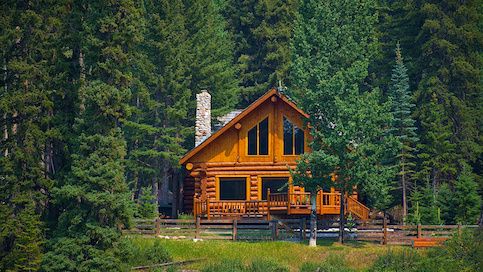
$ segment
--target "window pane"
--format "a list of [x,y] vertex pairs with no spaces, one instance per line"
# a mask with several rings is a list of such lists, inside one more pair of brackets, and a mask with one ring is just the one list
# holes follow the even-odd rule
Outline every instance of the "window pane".
[[246,179],[244,178],[220,178],[220,200],[246,200]]
[[261,122],[259,124],[259,149],[259,155],[268,155],[268,117]]
[[293,153],[293,126],[291,122],[285,117],[283,119],[283,124],[284,134],[283,138],[284,142],[284,155],[292,155]]
[[295,127],[295,154],[299,155],[304,153],[304,131],[301,129],[297,127]]
[[288,183],[288,178],[262,178],[262,200],[266,200],[267,198],[267,194],[269,187],[270,189],[270,193],[286,193],[288,188],[287,188],[286,184]]
[[255,127],[248,131],[248,155],[257,155],[257,126],[255,126]]

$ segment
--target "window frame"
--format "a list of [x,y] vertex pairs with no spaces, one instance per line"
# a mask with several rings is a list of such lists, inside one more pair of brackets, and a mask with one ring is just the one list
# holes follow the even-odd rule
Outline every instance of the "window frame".
[[271,178],[276,179],[282,179],[286,178],[288,180],[287,189],[287,194],[290,193],[290,189],[292,184],[292,178],[290,175],[286,175],[274,174],[272,175],[258,175],[258,200],[263,201],[262,196],[263,179]]
[[[267,157],[270,156],[271,150],[271,143],[270,139],[271,137],[270,116],[271,115],[267,114],[253,126],[246,130],[246,146],[245,151],[247,156],[251,157],[256,156],[261,157],[259,156],[263,156]],[[267,154],[263,154],[263,155],[259,154],[260,152],[260,123],[261,123],[266,120],[267,120]],[[257,154],[249,154],[249,132],[256,127],[257,133],[257,137],[256,146]]]
[[[299,156],[305,153],[306,149],[305,145],[306,141],[306,139],[305,130],[300,127],[287,116],[283,114],[281,122],[282,124],[281,128],[282,134],[282,146],[281,144],[282,152],[283,156]],[[285,129],[284,127],[285,123],[285,119],[292,124],[292,154],[286,154],[285,151]],[[303,132],[303,143],[302,147],[303,147],[302,153],[298,154],[296,154],[296,128]]]
[[[215,176],[215,196],[217,201],[226,201],[230,202],[231,201],[235,202],[240,201],[246,201],[250,200],[250,188],[251,190],[250,181],[250,175],[221,175],[219,176]],[[221,190],[220,183],[220,179],[225,179],[223,178],[230,179],[245,179],[246,191],[245,199],[235,200],[221,200],[220,198]]]

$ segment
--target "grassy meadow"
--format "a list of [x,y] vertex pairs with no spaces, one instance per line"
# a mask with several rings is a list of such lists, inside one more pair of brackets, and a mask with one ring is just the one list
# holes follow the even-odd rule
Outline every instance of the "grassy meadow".
[[[483,232],[479,229],[475,231],[465,231],[460,235],[456,235],[446,242],[444,246],[428,249],[416,249],[406,246],[385,246],[373,243],[350,241],[344,244],[340,244],[333,240],[319,239],[317,247],[313,248],[304,243],[281,241],[251,242],[242,242],[205,240],[195,242],[191,240],[174,240],[137,236],[131,236],[123,238],[125,263],[127,267],[157,264],[172,261],[181,261],[199,259],[199,261],[179,267],[170,267],[168,271],[192,270],[204,272],[289,272],[293,271],[310,272],[353,272],[357,271],[380,272],[395,272],[399,271],[410,272],[467,272],[480,271],[483,267]],[[155,271],[165,271],[159,268]]]
[[375,261],[380,256],[385,254],[390,251],[402,251],[403,247],[399,246],[383,246],[371,243],[349,242],[343,245],[339,244],[334,241],[324,240],[319,240],[319,246],[315,248],[310,248],[305,244],[299,243],[278,241],[272,242],[243,242],[221,241],[202,241],[194,242],[190,240],[167,240],[163,239],[134,237],[136,238],[131,238],[135,244],[145,247],[153,246],[156,240],[159,244],[166,249],[174,261],[194,259],[204,259],[201,261],[183,267],[189,269],[200,269],[230,260],[236,260],[244,264],[248,265],[255,261],[261,260],[276,263],[290,271],[299,271],[304,263],[320,263],[327,259],[337,258],[337,260],[342,261],[349,267],[358,271],[368,269]]

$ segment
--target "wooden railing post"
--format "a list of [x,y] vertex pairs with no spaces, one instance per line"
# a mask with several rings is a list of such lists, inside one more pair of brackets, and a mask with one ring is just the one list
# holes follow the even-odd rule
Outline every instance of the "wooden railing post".
[[237,219],[234,219],[233,222],[232,236],[232,240],[235,241],[237,240]]
[[387,245],[387,220],[386,216],[384,216],[383,223],[383,245]]
[[210,217],[210,211],[209,200],[207,197],[206,202],[206,210],[207,218],[209,221]]
[[291,193],[286,193],[288,194],[287,199],[287,214],[290,215],[291,213],[290,214],[291,200],[292,196]]
[[160,235],[160,220],[159,215],[157,218],[156,216],[155,223],[156,235]]
[[271,218],[270,213],[270,188],[268,188],[267,193],[267,220],[270,220],[271,219],[270,216]]
[[198,239],[200,238],[200,232],[201,224],[201,220],[200,216],[198,216],[196,217],[195,234],[195,238]]
[[422,228],[421,224],[418,224],[417,227],[417,238],[421,238],[422,236]]
[[457,228],[459,239],[461,237],[462,231],[462,227],[461,223],[458,223]]

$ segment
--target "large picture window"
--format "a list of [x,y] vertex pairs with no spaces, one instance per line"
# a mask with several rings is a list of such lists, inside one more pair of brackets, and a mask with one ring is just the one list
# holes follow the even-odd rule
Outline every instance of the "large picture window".
[[299,155],[304,153],[304,131],[300,128],[299,128],[287,119],[289,118],[283,117],[283,128],[284,132],[283,136],[284,144],[284,155]]
[[285,177],[279,178],[275,178],[269,177],[271,178],[262,178],[262,185],[261,183],[262,189],[262,200],[266,200],[267,199],[267,195],[268,189],[270,189],[270,193],[286,193],[288,188],[288,178],[283,178]]
[[248,155],[268,155],[268,127],[269,129],[268,116],[251,129],[248,132]]
[[247,182],[246,178],[240,177],[235,178],[219,178],[219,200],[246,200],[247,190]]

